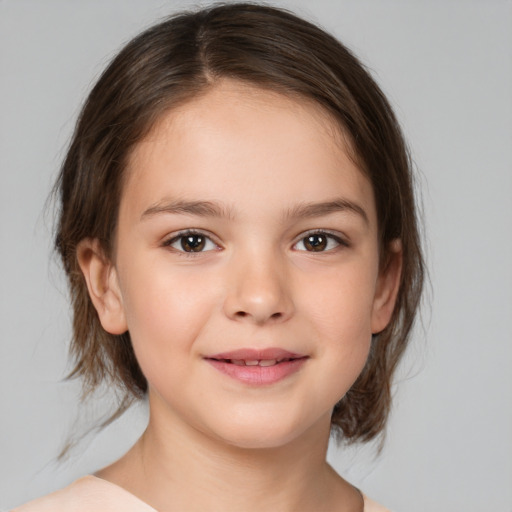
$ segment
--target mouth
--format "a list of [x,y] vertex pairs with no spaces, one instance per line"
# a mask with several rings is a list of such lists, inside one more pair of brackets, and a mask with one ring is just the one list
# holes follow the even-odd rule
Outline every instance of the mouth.
[[309,357],[303,354],[293,353],[282,349],[274,348],[260,350],[250,349],[241,349],[230,352],[221,353],[205,357],[205,360],[222,373],[245,384],[258,385],[272,384],[292,375],[300,369]]
[[286,362],[292,361],[296,359],[300,359],[300,357],[296,358],[292,358],[272,359],[253,359],[249,360],[245,359],[221,359],[211,358],[211,359],[222,362],[235,365],[242,366],[254,366],[267,367],[274,366],[281,363]]

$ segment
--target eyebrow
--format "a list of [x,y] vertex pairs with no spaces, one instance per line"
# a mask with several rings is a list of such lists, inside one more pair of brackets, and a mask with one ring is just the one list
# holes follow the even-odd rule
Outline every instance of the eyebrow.
[[[163,213],[168,214],[179,214],[192,215],[202,217],[216,217],[233,219],[234,215],[232,209],[220,204],[210,201],[165,200],[151,206],[144,211],[141,216],[141,220]],[[369,220],[365,211],[361,206],[354,202],[343,198],[338,198],[324,202],[320,202],[302,203],[290,209],[285,212],[285,218],[312,218],[319,217],[339,212],[348,212],[356,214],[362,218],[369,225]]]
[[233,216],[231,209],[210,201],[198,201],[176,200],[165,200],[151,206],[142,213],[141,220],[155,215],[164,213],[171,214],[181,214],[198,216],[203,217],[221,217],[232,218]]
[[348,212],[353,213],[359,216],[364,220],[366,224],[369,224],[369,219],[364,209],[358,204],[352,201],[342,198],[337,198],[330,201],[317,203],[303,203],[298,205],[291,209],[286,213],[286,217],[291,218],[312,218],[319,217],[339,212]]

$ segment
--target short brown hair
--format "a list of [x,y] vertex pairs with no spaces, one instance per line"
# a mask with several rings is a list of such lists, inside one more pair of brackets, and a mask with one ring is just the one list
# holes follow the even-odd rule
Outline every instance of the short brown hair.
[[117,385],[124,397],[112,419],[118,416],[136,399],[147,394],[147,382],[135,358],[129,334],[112,335],[102,329],[77,261],[76,244],[88,237],[98,239],[107,255],[111,254],[126,163],[131,151],[145,136],[164,113],[204,92],[222,78],[229,78],[313,101],[334,117],[349,140],[359,167],[372,183],[376,201],[379,226],[381,261],[385,266],[391,240],[401,239],[403,254],[402,277],[396,304],[390,325],[373,339],[368,361],[356,382],[336,406],[332,416],[333,431],[348,441],[369,441],[383,431],[390,410],[392,376],[407,344],[421,295],[424,270],[415,207],[410,158],[400,129],[389,103],[370,75],[346,47],[318,27],[282,9],[246,3],[215,5],[195,12],[185,12],[169,18],[142,33],[126,45],[105,70],[85,102],[57,183],[60,205],[56,244],[68,276],[74,315],[71,351],[75,366],[69,377],[82,376],[85,396],[106,381]]

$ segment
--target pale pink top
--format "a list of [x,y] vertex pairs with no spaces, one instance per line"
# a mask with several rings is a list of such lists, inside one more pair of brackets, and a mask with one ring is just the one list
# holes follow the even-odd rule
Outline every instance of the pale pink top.
[[[77,480],[66,488],[30,502],[12,510],[11,512],[118,512],[157,512],[156,510],[133,495],[126,490],[112,483],[94,476],[86,476]],[[365,497],[365,503],[364,512],[390,512],[384,507]]]

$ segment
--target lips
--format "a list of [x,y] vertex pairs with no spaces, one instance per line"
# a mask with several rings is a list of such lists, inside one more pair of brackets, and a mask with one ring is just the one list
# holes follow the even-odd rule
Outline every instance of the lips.
[[257,385],[272,384],[277,382],[291,375],[300,369],[309,357],[302,354],[295,353],[278,348],[268,348],[266,349],[240,349],[233,351],[220,353],[205,357],[205,360],[218,370],[232,378],[247,384]]

